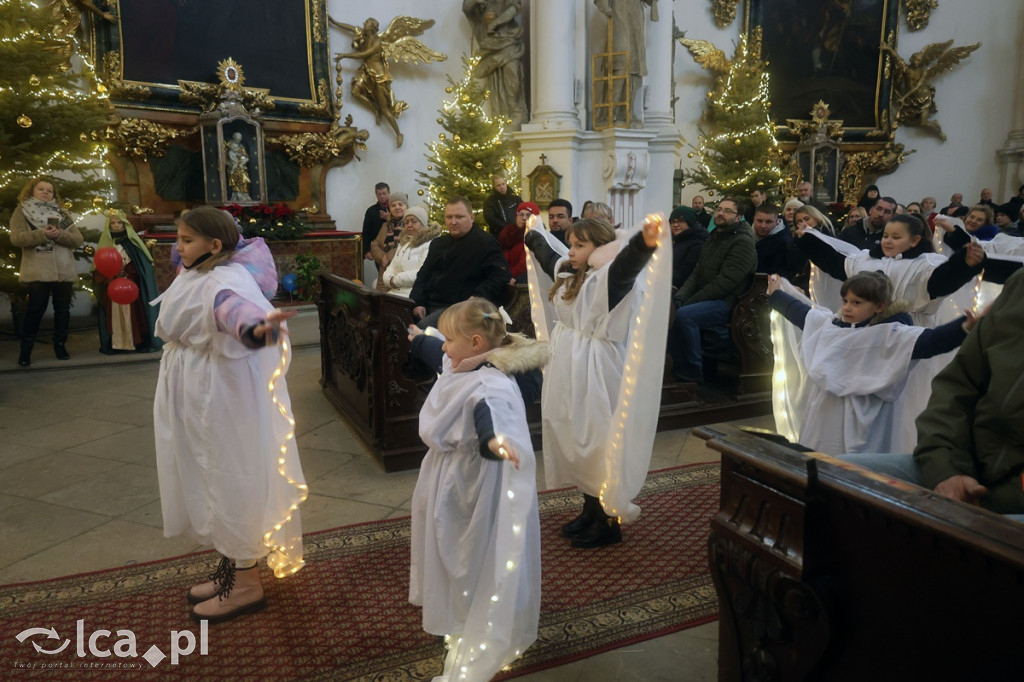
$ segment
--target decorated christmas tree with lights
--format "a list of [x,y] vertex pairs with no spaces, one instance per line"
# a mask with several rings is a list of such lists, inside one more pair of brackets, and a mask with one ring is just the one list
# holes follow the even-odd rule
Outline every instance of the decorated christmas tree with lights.
[[[721,51],[704,49],[700,54],[694,45],[709,45],[703,41],[682,41],[693,53],[698,62],[716,72],[716,86],[714,92],[709,92],[707,108],[702,116],[701,133],[697,150],[698,167],[683,172],[684,179],[721,196],[748,196],[754,189],[772,194],[777,190],[782,175],[779,167],[780,152],[769,113],[769,75],[760,56],[760,42],[756,39],[749,42],[745,36],[739,40],[732,61],[727,61]],[[692,151],[687,157],[694,158]]]
[[17,274],[21,251],[10,245],[9,221],[20,192],[27,181],[39,175],[52,175],[58,178],[59,191],[64,204],[76,217],[103,207],[112,193],[112,184],[105,171],[107,147],[103,137],[113,111],[105,92],[74,33],[77,25],[61,24],[62,2],[39,8],[27,0],[6,0],[0,3],[0,291],[15,295],[19,288]]
[[479,58],[464,58],[465,74],[459,83],[449,77],[450,85],[444,89],[451,98],[444,101],[437,123],[444,129],[435,142],[428,144],[427,172],[418,171],[420,185],[425,188],[417,193],[426,198],[432,218],[443,223],[443,210],[446,199],[454,195],[465,195],[476,210],[478,223],[482,225],[482,207],[485,199],[493,190],[491,175],[502,173],[506,176],[511,191],[518,194],[519,165],[515,151],[510,143],[504,139],[507,120],[498,116],[488,116],[482,105],[491,95],[471,76]]

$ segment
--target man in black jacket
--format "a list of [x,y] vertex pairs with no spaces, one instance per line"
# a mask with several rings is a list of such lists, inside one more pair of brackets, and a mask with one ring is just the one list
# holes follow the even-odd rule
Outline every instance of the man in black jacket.
[[457,195],[446,202],[444,216],[448,233],[435,238],[430,244],[427,256],[417,275],[409,297],[416,303],[413,313],[419,327],[436,326],[436,322],[443,310],[453,304],[475,296],[485,298],[498,305],[502,305],[506,288],[512,277],[499,244],[495,238],[473,223],[473,211],[468,199]]
[[496,175],[492,177],[493,193],[484,201],[483,210],[484,220],[488,229],[493,236],[497,237],[505,226],[515,222],[516,216],[516,210],[522,199],[509,189],[504,175]]
[[879,197],[876,201],[874,206],[869,209],[868,214],[861,222],[854,224],[843,229],[839,236],[842,240],[852,244],[859,249],[869,249],[872,245],[879,244],[884,233],[884,227],[893,216],[896,208],[897,203],[893,197]]

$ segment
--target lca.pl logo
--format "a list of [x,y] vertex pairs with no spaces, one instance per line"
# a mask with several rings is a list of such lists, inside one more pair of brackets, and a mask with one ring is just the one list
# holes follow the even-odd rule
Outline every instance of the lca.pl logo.
[[[95,630],[86,638],[84,618],[76,621],[75,652],[78,658],[85,658],[89,655],[103,660],[112,656],[123,659],[134,659],[139,657],[136,638],[132,630],[120,629],[116,631],[116,641],[110,646],[111,631],[104,629]],[[56,655],[66,650],[72,643],[72,639],[62,639],[55,628],[34,627],[26,629],[16,635],[16,639],[23,644],[27,639],[37,653],[47,655]],[[171,630],[169,648],[171,665],[177,665],[181,657],[190,655],[195,652],[197,641],[194,633],[189,630],[178,631]],[[35,668],[120,668],[133,667],[130,663],[102,662],[91,663],[60,660],[62,661],[15,663],[16,667]],[[154,668],[168,657],[155,643],[149,647],[141,657]],[[204,619],[200,624],[199,655],[208,655],[208,622]],[[39,635],[45,636],[41,641]]]

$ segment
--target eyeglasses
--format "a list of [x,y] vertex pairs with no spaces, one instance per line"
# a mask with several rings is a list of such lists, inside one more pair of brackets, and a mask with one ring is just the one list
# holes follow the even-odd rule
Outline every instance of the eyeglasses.
[[728,208],[718,207],[715,212],[718,213],[722,213],[728,215],[738,214],[738,211]]

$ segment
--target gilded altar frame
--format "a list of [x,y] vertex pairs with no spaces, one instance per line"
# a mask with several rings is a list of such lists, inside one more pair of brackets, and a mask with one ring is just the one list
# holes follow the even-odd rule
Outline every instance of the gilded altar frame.
[[894,130],[890,115],[890,101],[892,93],[892,72],[889,59],[878,48],[883,42],[896,46],[899,17],[899,0],[882,0],[877,9],[843,12],[843,5],[852,5],[853,0],[822,2],[818,0],[746,0],[743,29],[750,35],[758,27],[763,31],[762,56],[766,61],[771,78],[771,115],[780,142],[795,142],[797,137],[787,126],[786,119],[803,119],[819,99],[828,102],[835,117],[844,121],[843,145],[874,146],[893,140]]
[[245,66],[248,87],[266,90],[274,108],[264,113],[267,119],[330,123],[333,113],[330,84],[333,77],[328,49],[326,0],[218,0],[214,2],[179,2],[175,0],[119,0],[116,4],[117,23],[94,22],[91,49],[115,106],[170,113],[195,111],[195,105],[187,102],[187,83],[216,83],[216,65],[229,56]]

